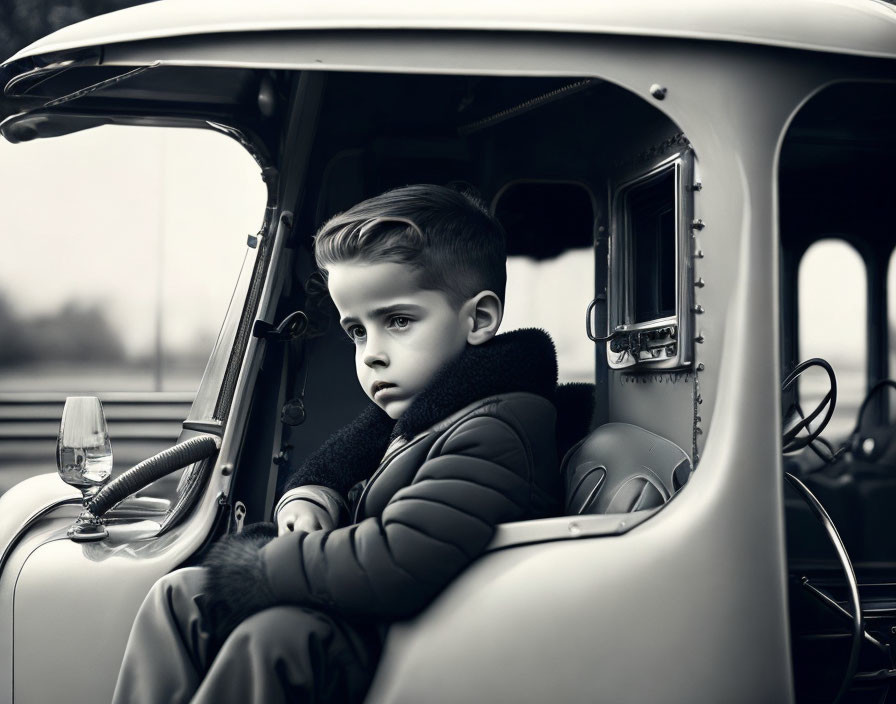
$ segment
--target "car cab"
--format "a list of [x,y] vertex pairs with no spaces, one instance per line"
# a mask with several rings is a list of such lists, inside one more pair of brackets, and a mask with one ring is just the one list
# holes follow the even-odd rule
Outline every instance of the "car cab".
[[[76,542],[67,533],[81,509],[78,493],[61,482],[47,456],[46,473],[17,484],[0,501],[0,700],[20,702],[109,700],[134,615],[153,582],[175,568],[199,563],[211,543],[248,523],[269,520],[285,474],[360,410],[365,398],[351,371],[353,350],[333,320],[314,306],[312,236],[326,219],[367,197],[407,183],[459,184],[480,194],[508,234],[508,303],[503,328],[543,327],[556,341],[561,381],[585,384],[595,412],[556,430],[568,452],[563,462],[564,509],[550,518],[500,525],[490,548],[416,617],[392,624],[369,702],[460,701],[826,701],[838,694],[886,696],[895,670],[886,659],[894,553],[877,538],[857,539],[869,562],[843,577],[804,495],[785,493],[785,475],[818,477],[808,441],[796,451],[785,440],[819,430],[808,422],[787,436],[796,386],[781,387],[803,356],[797,277],[802,254],[832,232],[844,232],[870,265],[868,349],[859,396],[890,375],[884,283],[893,242],[891,207],[896,10],[885,2],[688,3],[560,3],[508,7],[466,1],[415,6],[351,2],[303,7],[277,0],[252,8],[243,3],[165,0],[81,22],[38,41],[2,64],[2,136],[11,143],[59,137],[108,125],[212,130],[235,141],[255,162],[266,196],[225,316],[175,447],[143,460],[96,495],[106,537]],[[879,616],[873,655],[857,656],[869,625],[860,618],[863,598]],[[863,489],[836,504],[862,531]],[[800,647],[839,642],[814,664]],[[876,427],[890,427],[886,402],[872,402]],[[791,607],[806,595],[814,605],[798,619]],[[872,537],[891,527],[883,517],[866,529]],[[818,663],[847,677],[821,677]],[[80,598],[98,585],[103,599]]]

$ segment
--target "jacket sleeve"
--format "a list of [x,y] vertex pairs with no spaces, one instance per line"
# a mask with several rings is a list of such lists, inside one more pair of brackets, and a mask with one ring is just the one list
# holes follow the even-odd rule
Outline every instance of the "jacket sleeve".
[[287,491],[279,500],[274,510],[274,522],[279,525],[281,510],[319,511],[325,514],[323,525],[333,528],[343,525],[347,522],[349,514],[349,507],[344,497],[337,491],[329,487],[317,485],[304,485]]
[[421,465],[412,484],[395,493],[380,517],[372,517],[354,525],[330,531],[282,535],[263,548],[261,554],[267,586],[278,603],[299,603],[335,609],[345,614],[396,618],[410,615],[425,606],[449,581],[482,552],[492,537],[497,524],[527,516],[531,491],[531,457],[525,442],[511,426],[494,416],[477,416],[461,423],[447,435],[440,450]]

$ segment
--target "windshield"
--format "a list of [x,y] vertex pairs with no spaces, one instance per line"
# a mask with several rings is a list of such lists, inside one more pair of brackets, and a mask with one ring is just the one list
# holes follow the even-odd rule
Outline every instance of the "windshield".
[[[6,205],[0,215],[0,311],[0,405],[8,418],[20,424],[5,430],[18,436],[16,466],[28,473],[26,465],[52,457],[61,404],[67,395],[99,395],[105,404],[119,470],[152,453],[146,442],[159,444],[158,450],[174,442],[188,413],[232,295],[247,251],[247,235],[258,232],[267,198],[256,162],[236,141],[214,132],[201,130],[109,126],[48,140],[17,144],[0,143],[0,184]],[[23,427],[30,450],[23,451]]]

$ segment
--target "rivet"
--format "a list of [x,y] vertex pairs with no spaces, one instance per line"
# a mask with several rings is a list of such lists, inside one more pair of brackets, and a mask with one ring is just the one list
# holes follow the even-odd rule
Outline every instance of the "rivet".
[[703,278],[701,277],[694,282],[694,286],[698,288],[702,288],[705,286],[705,282]]
[[875,443],[874,439],[869,437],[863,440],[861,448],[863,452],[866,456],[870,456],[874,451],[875,447]]
[[693,220],[691,224],[691,228],[695,230],[704,230],[705,224],[703,220],[698,218]]
[[701,314],[704,313],[704,309],[702,305],[697,304],[693,307],[693,311],[697,314]]
[[692,185],[691,187],[692,191],[698,191],[702,190],[703,184],[699,181],[695,181]]
[[649,90],[651,95],[658,100],[663,100],[666,96],[667,91],[666,87],[660,85],[655,83],[651,85]]
[[703,434],[703,430],[701,428],[697,427],[695,427],[694,431],[697,435],[701,435]]
[[230,476],[233,471],[233,466],[230,464],[224,464],[221,468],[221,472],[222,476]]
[[698,363],[696,370],[699,372],[701,372],[705,370],[705,367],[703,363]]
[[577,536],[581,534],[581,529],[578,523],[574,522],[570,522],[568,526],[569,533],[573,536]]
[[283,225],[288,228],[291,228],[293,223],[292,213],[285,211],[281,215],[280,220]]
[[702,344],[705,342],[705,338],[703,334],[701,333],[694,338],[695,343]]

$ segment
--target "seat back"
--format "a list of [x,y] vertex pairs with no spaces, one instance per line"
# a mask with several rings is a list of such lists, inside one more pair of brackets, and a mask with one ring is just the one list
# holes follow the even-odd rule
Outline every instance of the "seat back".
[[687,453],[671,441],[635,425],[624,423],[608,423],[598,427],[571,448],[562,461],[561,470],[564,483],[566,515],[622,513],[657,507],[667,502],[676,491],[687,482],[692,471],[692,463]]

